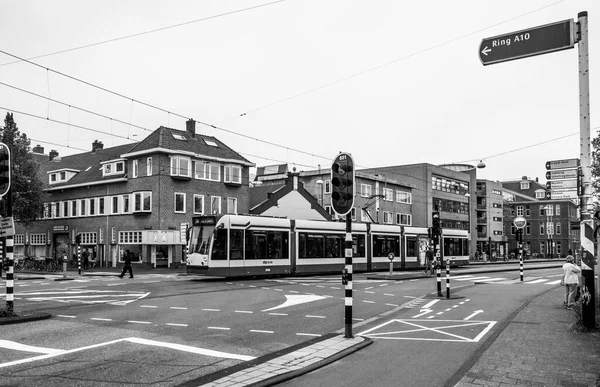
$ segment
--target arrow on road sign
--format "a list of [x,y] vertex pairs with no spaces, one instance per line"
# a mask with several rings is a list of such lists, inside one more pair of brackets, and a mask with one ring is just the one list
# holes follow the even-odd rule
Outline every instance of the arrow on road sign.
[[493,51],[490,49],[486,46],[487,47],[483,47],[485,48],[481,51],[482,53],[483,54],[487,56],[489,52]]

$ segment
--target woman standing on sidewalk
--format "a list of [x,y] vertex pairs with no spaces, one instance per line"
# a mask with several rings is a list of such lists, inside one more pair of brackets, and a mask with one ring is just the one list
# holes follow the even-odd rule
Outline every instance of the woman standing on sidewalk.
[[579,284],[578,275],[582,270],[572,262],[574,262],[574,257],[569,254],[566,258],[566,262],[563,266],[564,276],[564,282],[567,290],[565,303],[567,309],[571,309],[575,301],[575,297],[577,290]]

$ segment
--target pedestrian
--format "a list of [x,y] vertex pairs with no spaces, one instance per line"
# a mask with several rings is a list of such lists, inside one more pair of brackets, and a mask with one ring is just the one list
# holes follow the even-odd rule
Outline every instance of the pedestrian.
[[89,254],[87,249],[85,249],[82,254],[84,266],[84,269],[88,269],[89,263]]
[[430,277],[433,273],[433,261],[434,257],[431,245],[427,250],[425,255],[426,257],[426,268],[425,273],[426,275],[429,270],[429,272]]
[[582,270],[572,262],[574,262],[574,258],[569,250],[569,254],[566,258],[566,263],[563,265],[564,277],[563,281],[565,285],[566,289],[565,302],[564,302],[567,309],[571,309],[575,301],[575,297],[578,289],[579,283],[578,274]]
[[125,250],[124,257],[124,266],[121,275],[118,276],[122,279],[127,271],[128,271],[130,275],[130,279],[134,278],[131,264],[132,256],[131,258],[132,253],[128,250]]

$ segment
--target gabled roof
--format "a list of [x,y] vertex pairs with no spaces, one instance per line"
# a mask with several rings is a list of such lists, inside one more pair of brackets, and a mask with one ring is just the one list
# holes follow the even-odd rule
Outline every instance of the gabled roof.
[[262,185],[250,187],[249,192],[249,208],[251,209],[268,200],[269,195],[284,187],[286,184],[271,184],[267,185]]
[[83,184],[105,180],[111,180],[108,178],[103,178],[101,167],[101,162],[120,158],[122,154],[127,152],[137,144],[128,144],[102,149],[98,149],[94,152],[91,151],[83,153],[58,157],[53,160],[47,160],[40,164],[40,177],[47,185],[48,181],[47,172],[66,169],[77,170],[80,171],[68,181],[50,185],[49,188]]
[[[171,149],[195,155],[197,157],[224,161],[236,162],[251,166],[255,165],[230,148],[215,137],[200,134],[192,135],[191,132],[178,130],[161,126],[156,130],[129,150],[124,156],[126,157],[130,154],[146,153],[148,151],[159,149]],[[208,145],[212,143],[217,146]]]

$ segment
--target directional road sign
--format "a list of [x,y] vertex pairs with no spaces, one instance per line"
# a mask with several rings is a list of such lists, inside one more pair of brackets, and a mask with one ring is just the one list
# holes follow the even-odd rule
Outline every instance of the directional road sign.
[[576,179],[579,172],[575,169],[569,169],[567,170],[561,170],[547,171],[546,174],[546,179],[548,180],[561,179]]
[[563,160],[559,160],[547,161],[545,165],[547,170],[563,169],[570,168],[575,168],[579,166],[579,159],[567,159]]
[[573,30],[574,24],[572,19],[562,21],[518,31],[483,39],[479,47],[479,56],[483,65],[487,65],[502,62],[573,48],[574,44]]
[[0,237],[13,236],[15,235],[15,233],[13,217],[7,217],[5,218],[0,218]]
[[576,199],[578,198],[577,191],[575,190],[562,190],[560,191],[550,191],[546,193],[546,198],[549,199]]
[[560,189],[577,188],[577,180],[554,180],[552,181],[548,181],[546,184],[547,189]]

